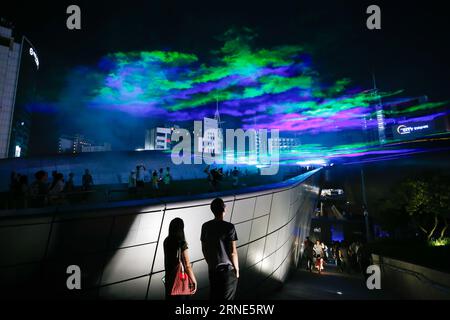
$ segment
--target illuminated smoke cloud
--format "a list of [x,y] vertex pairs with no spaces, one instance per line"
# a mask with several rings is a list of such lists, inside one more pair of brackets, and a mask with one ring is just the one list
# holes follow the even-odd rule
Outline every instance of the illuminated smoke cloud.
[[[207,60],[202,61],[195,54],[169,51],[116,52],[103,57],[96,67],[77,67],[70,76],[61,103],[60,109],[68,110],[82,106],[107,112],[115,112],[139,119],[146,118],[167,120],[177,122],[198,120],[205,116],[213,116],[211,111],[218,99],[221,113],[238,119],[244,129],[253,128],[275,129],[305,133],[317,133],[361,129],[364,117],[375,116],[374,105],[377,99],[397,95],[403,91],[379,93],[376,97],[372,91],[354,88],[350,80],[345,78],[329,83],[323,83],[311,63],[311,59],[301,46],[287,45],[270,48],[256,48],[251,44],[255,36],[249,29],[242,33],[231,30],[224,35],[222,48],[211,52]],[[434,109],[443,106],[445,101],[412,106],[405,110],[396,112],[392,111],[387,112],[387,122],[404,113]],[[36,103],[35,109],[43,108]]]

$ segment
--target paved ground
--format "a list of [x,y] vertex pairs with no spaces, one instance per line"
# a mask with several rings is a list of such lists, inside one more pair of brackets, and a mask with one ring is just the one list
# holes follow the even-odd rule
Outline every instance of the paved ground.
[[324,271],[320,275],[316,272],[310,272],[303,269],[298,269],[286,282],[282,289],[267,297],[267,299],[282,300],[350,300],[361,299],[366,300],[395,299],[396,297],[383,289],[379,290],[368,290],[365,284],[362,274],[339,273],[334,265],[326,265]]

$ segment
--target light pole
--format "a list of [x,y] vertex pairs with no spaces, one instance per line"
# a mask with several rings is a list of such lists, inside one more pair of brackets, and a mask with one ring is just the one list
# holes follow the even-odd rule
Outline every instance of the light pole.
[[366,233],[366,238],[367,242],[370,242],[372,239],[370,229],[369,215],[367,207],[367,202],[366,198],[365,185],[364,175],[363,166],[361,166],[361,186],[363,201],[363,211],[365,223]]

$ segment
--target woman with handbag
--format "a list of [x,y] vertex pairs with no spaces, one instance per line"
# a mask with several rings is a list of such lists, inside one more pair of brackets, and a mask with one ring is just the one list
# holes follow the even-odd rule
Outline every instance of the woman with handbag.
[[186,298],[191,295],[195,294],[197,287],[197,282],[191,266],[188,251],[188,246],[185,239],[184,228],[184,221],[180,218],[175,218],[170,222],[169,229],[169,233],[167,237],[164,241],[165,282],[165,292],[166,300],[174,300]]

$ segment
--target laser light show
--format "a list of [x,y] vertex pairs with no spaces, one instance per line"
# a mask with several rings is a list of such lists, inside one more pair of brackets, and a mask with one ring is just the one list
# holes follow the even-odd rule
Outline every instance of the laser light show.
[[[0,299],[29,304],[29,300],[44,300],[43,306],[89,300],[143,300],[140,304],[100,303],[101,315],[122,306],[127,315],[142,305],[143,313],[171,319],[211,318],[284,319],[312,310],[314,318],[337,314],[307,305],[310,300],[351,300],[350,313],[360,300],[450,300],[450,91],[450,53],[448,9],[443,2],[431,1],[416,4],[411,0],[343,1],[333,0],[221,1],[151,0],[54,2],[56,1],[2,1],[0,13]],[[31,312],[36,319],[36,308],[19,308]]]
[[[35,110],[52,110],[58,112],[65,109],[73,115],[75,110],[100,110],[110,113],[108,117],[122,118],[121,114],[142,123],[147,119],[177,123],[191,122],[213,115],[217,104],[223,117],[229,117],[229,127],[248,129],[275,129],[304,138],[301,145],[297,147],[296,154],[306,157],[313,149],[317,153],[314,157],[334,155],[337,150],[348,156],[370,150],[374,146],[363,136],[350,147],[341,134],[352,131],[376,130],[380,125],[377,115],[377,108],[382,100],[401,101],[403,89],[390,92],[379,91],[374,88],[360,88],[345,76],[327,84],[314,68],[314,58],[300,45],[282,45],[266,48],[257,47],[252,44],[257,36],[255,32],[248,29],[231,29],[222,36],[222,47],[211,49],[206,57],[201,58],[192,53],[172,51],[146,51],[116,52],[105,55],[96,65],[75,67],[67,75],[61,101],[43,101],[34,104]],[[426,111],[426,119],[432,121],[449,113],[441,108],[447,106],[449,101],[427,102],[415,102],[403,109],[390,108],[383,111],[383,126],[399,123],[422,121],[424,117],[417,114]],[[315,137],[331,132],[322,148],[314,148]],[[134,126],[123,125],[130,131]]]

